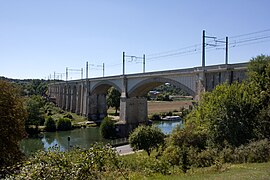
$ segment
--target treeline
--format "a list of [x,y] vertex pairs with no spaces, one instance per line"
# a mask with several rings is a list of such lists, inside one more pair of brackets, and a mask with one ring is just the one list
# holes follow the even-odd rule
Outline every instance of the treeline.
[[54,82],[58,82],[62,80],[53,80],[35,79],[13,79],[1,76],[0,75],[0,80],[3,80],[14,84],[17,85],[21,92],[21,95],[24,96],[30,96],[35,95],[46,96],[48,88],[48,84]]

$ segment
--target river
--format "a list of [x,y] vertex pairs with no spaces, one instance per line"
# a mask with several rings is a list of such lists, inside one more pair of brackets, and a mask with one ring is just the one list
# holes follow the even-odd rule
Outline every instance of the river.
[[[21,149],[24,153],[28,155],[39,150],[46,150],[46,151],[50,148],[55,146],[59,147],[61,151],[64,151],[68,149],[68,147],[73,146],[77,146],[82,148],[86,148],[90,147],[91,144],[97,142],[110,142],[107,140],[102,138],[101,134],[100,133],[99,127],[92,127],[88,128],[84,128],[76,129],[69,131],[49,132],[45,132],[40,134],[39,137],[33,138],[34,137],[23,139],[20,145]],[[154,122],[153,125],[158,127],[161,129],[163,133],[168,134],[172,131],[172,129],[178,125],[182,125],[181,121],[161,121],[157,122]],[[70,141],[68,141],[69,136],[70,137]]]

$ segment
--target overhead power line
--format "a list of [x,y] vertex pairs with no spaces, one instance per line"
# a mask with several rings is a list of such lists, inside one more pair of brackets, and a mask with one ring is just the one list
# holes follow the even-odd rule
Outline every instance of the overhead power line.
[[[231,42],[229,44],[229,48],[233,48],[238,47],[270,41],[270,29],[266,29],[260,31],[234,36],[230,36],[229,38]],[[201,53],[201,51],[200,44],[196,44],[189,46],[177,49],[178,50],[173,50],[164,52],[151,54],[147,55],[148,56],[147,61],[155,61],[167,58],[168,57],[184,56],[196,54]],[[206,51],[211,51],[225,49],[224,45],[225,44],[219,44],[216,42],[224,41],[225,37],[221,38],[214,38],[214,39],[207,42],[206,43]],[[220,48],[220,47],[224,47],[224,48]]]

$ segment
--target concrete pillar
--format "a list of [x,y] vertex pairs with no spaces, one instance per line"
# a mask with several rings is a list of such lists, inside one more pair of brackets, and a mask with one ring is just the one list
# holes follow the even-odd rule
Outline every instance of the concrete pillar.
[[62,96],[62,109],[66,109],[66,99],[67,93],[67,89],[66,85],[63,85],[63,87],[62,91],[63,89],[62,93],[63,91]]
[[58,85],[59,89],[59,96],[58,107],[62,108],[62,92],[63,94],[62,90],[62,86],[60,85]]
[[87,110],[88,103],[88,100],[87,87],[85,86],[84,85],[83,92],[82,107],[82,114],[83,116],[87,116],[87,112],[88,108]]
[[98,120],[99,117],[98,112],[98,95],[96,94],[94,94],[90,96],[89,97],[88,113],[87,117],[91,120],[95,121]]
[[76,108],[75,112],[76,114],[80,114],[81,100],[81,85],[78,85],[78,87],[76,97]]
[[70,111],[74,113],[76,109],[76,97],[77,93],[76,90],[76,86],[72,86],[74,87],[71,87],[71,92],[70,90],[71,93],[70,98],[71,96],[70,110]]
[[104,119],[107,115],[107,107],[106,98],[106,94],[99,94],[97,98],[97,110],[98,110],[97,114],[99,115],[98,119],[100,120]]
[[80,92],[81,96],[80,99],[81,97],[80,104],[80,115],[83,115],[83,111],[84,99],[85,93],[84,95],[84,91],[85,87],[83,82],[81,85],[81,91]]
[[70,86],[67,86],[66,97],[66,111],[70,111],[71,98],[71,94],[70,90],[71,92]]
[[206,88],[205,90],[206,86],[205,88],[206,81],[205,83],[206,79],[205,77],[205,73],[206,72],[202,71],[198,73],[197,72],[196,85],[196,94],[195,99],[198,100],[199,100],[202,93],[205,92]]
[[120,102],[120,120],[126,123],[127,124],[132,124],[137,125],[141,123],[146,123],[148,120],[148,114],[147,99],[143,97],[135,98],[136,97],[130,98],[125,98],[121,97]]
[[57,106],[60,107],[62,106],[60,106],[61,98],[61,89],[60,85],[57,85]]

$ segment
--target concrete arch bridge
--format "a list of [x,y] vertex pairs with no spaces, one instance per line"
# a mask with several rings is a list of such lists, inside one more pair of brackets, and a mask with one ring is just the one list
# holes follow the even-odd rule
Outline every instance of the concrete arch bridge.
[[109,88],[113,86],[121,92],[120,109],[120,120],[125,124],[133,125],[147,121],[147,117],[148,113],[147,108],[147,99],[143,96],[154,88],[159,86],[165,83],[169,83],[178,87],[185,91],[196,99],[199,99],[200,94],[205,91],[211,91],[217,85],[226,82],[241,81],[246,78],[247,64],[249,63],[239,63],[237,64],[225,64],[201,67],[153,72],[124,75],[96,78],[76,80],[53,83],[49,84],[48,92],[50,98],[53,98],[58,106],[63,109],[85,116],[94,121],[101,120],[107,115],[106,95]]

